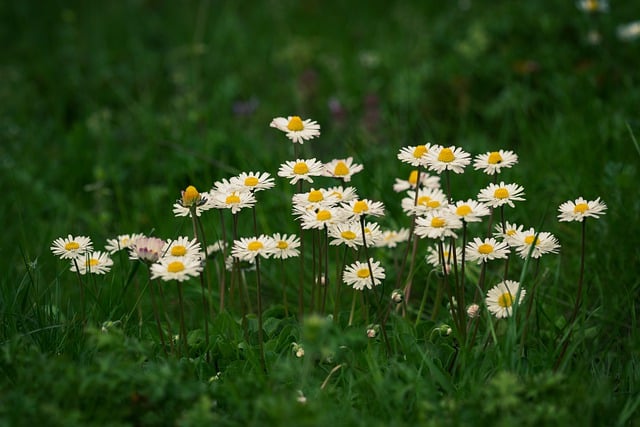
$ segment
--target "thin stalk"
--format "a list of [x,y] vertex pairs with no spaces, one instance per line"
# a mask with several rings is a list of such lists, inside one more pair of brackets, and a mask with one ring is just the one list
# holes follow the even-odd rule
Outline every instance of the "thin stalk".
[[183,291],[181,282],[177,283],[179,301],[180,317],[180,340],[183,344],[184,356],[188,358],[188,347],[186,326],[185,325],[184,310]]
[[260,262],[260,256],[255,257],[256,273],[257,310],[258,318],[258,336],[260,359],[261,366],[263,371],[267,374],[267,370],[264,351],[263,336],[263,329],[262,306],[261,285]]

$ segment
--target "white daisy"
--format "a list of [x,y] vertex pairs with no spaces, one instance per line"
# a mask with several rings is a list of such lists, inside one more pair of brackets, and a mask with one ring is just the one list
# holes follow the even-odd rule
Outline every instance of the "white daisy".
[[325,189],[318,189],[312,188],[311,190],[305,193],[298,193],[293,195],[292,200],[292,205],[294,216],[300,216],[307,212],[325,208],[326,207],[334,206],[339,199],[336,196]]
[[339,208],[327,206],[316,211],[307,211],[299,217],[303,229],[321,229],[343,222],[347,219],[347,215]]
[[281,164],[278,172],[278,176],[290,179],[290,184],[296,184],[299,180],[304,180],[312,183],[313,181],[312,176],[321,176],[323,172],[323,164],[314,158],[306,160],[302,159],[298,159],[294,161],[287,161],[283,164]]
[[210,191],[209,195],[213,207],[219,209],[230,209],[233,215],[234,214],[238,213],[241,209],[254,206],[257,202],[254,193],[250,191],[233,189],[233,186],[218,186]]
[[291,235],[276,233],[272,234],[272,238],[275,243],[275,247],[273,251],[273,258],[285,259],[299,256],[300,252],[298,248],[300,247],[300,239],[295,235]]
[[164,253],[164,249],[167,243],[162,239],[154,237],[146,237],[144,236],[137,239],[130,247],[130,259],[139,259],[146,262],[156,262]]
[[[456,247],[454,251],[451,251],[451,245],[444,245],[443,250],[443,257],[448,271],[450,271],[454,261],[454,258],[457,265],[461,265],[462,259],[462,250],[460,247]],[[427,254],[425,258],[426,263],[436,268],[441,266],[441,261],[439,251],[440,245],[436,244],[431,246],[427,249]]]
[[355,218],[359,218],[364,215],[375,216],[375,217],[384,215],[384,206],[382,202],[377,201],[373,201],[366,199],[361,199],[357,200],[352,200],[348,202],[340,204],[342,208],[348,216]]
[[609,5],[608,0],[578,0],[576,3],[577,8],[582,11],[588,13],[603,12],[607,12],[609,9]]
[[496,318],[503,318],[510,317],[512,313],[512,309],[517,297],[518,299],[517,304],[521,304],[526,294],[525,290],[520,288],[519,282],[510,280],[506,280],[496,285],[487,292],[487,296],[485,300],[488,309]]
[[188,237],[183,236],[173,240],[168,240],[166,248],[163,256],[168,256],[177,258],[184,257],[194,257],[198,259],[203,259],[204,255],[201,250],[201,246],[196,238],[190,240]]
[[140,233],[135,233],[133,234],[125,234],[119,235],[114,239],[107,239],[107,243],[105,246],[105,250],[112,254],[120,250],[130,248],[135,242],[139,238],[145,236]]
[[493,236],[502,240],[511,246],[514,246],[515,242],[514,238],[518,232],[522,231],[524,225],[520,225],[506,221],[504,227],[500,224],[495,225],[494,230]]
[[71,265],[71,271],[76,272],[76,271],[83,275],[87,273],[94,274],[104,274],[110,271],[114,261],[109,257],[108,253],[100,251],[96,251],[91,253],[87,253],[84,257],[75,259]]
[[332,245],[339,245],[343,244],[352,248],[356,248],[363,245],[361,233],[361,226],[359,221],[352,220],[333,225],[328,228],[328,234],[332,239],[329,244]]
[[616,32],[619,39],[623,41],[632,41],[640,38],[640,20],[634,21],[624,24],[620,25],[616,28]]
[[63,259],[76,259],[80,258],[85,254],[93,250],[93,245],[91,239],[85,236],[74,236],[70,234],[65,238],[58,238],[53,241],[50,249],[53,254]]
[[490,215],[490,209],[484,204],[471,199],[464,201],[457,201],[455,204],[447,206],[452,213],[462,220],[468,223],[473,222],[478,222],[482,221],[482,217]]
[[464,168],[471,162],[470,154],[466,152],[459,147],[452,146],[448,147],[440,147],[440,146],[430,150],[426,155],[426,163],[429,169],[439,173],[449,169],[455,173],[460,174],[464,172]]
[[364,237],[368,246],[376,247],[383,239],[383,235],[381,230],[379,224],[372,222],[366,222],[364,225]]
[[409,238],[410,232],[408,228],[401,228],[397,230],[386,230],[382,231],[382,238],[376,246],[380,247],[395,248],[398,243],[406,242]]
[[524,188],[516,184],[505,184],[502,182],[497,185],[492,183],[487,187],[481,190],[477,197],[479,201],[484,202],[487,206],[495,208],[506,204],[515,208],[514,201],[524,201]]
[[196,216],[201,216],[202,212],[212,208],[206,195],[204,195],[197,190],[195,186],[188,186],[185,190],[181,191],[181,198],[176,201],[173,206],[173,214],[177,217],[187,216],[191,214],[191,208],[195,207]]
[[582,222],[587,217],[599,218],[600,215],[603,215],[607,208],[606,204],[599,199],[599,196],[596,200],[588,201],[581,197],[580,197],[574,201],[568,201],[561,204],[558,209],[561,213],[558,215],[559,221],[577,221]]
[[326,189],[327,193],[333,198],[337,199],[338,202],[347,202],[358,199],[356,188],[351,186],[347,187],[337,186],[333,186],[335,187],[330,187]]
[[441,209],[447,206],[447,197],[441,189],[437,188],[423,188],[425,189],[419,189],[416,199],[416,191],[407,191],[407,196],[401,200],[401,206],[403,211],[410,216],[417,215],[421,216],[426,214],[426,213]]
[[497,259],[506,259],[510,251],[509,246],[506,242],[499,242],[494,238],[488,238],[482,239],[478,238],[474,238],[473,241],[468,243],[465,249],[465,253],[467,261],[477,261],[477,264],[481,264],[490,260]]
[[[415,189],[418,179],[418,170],[414,170],[411,171],[407,180],[403,180],[398,178],[395,179],[395,183],[393,185],[393,190],[396,192],[402,192],[411,189]],[[440,175],[431,175],[425,171],[421,171],[420,176],[420,182],[418,187],[425,188],[440,188]]]
[[269,125],[286,133],[286,136],[294,143],[298,143],[303,144],[305,140],[310,140],[320,136],[320,125],[315,121],[308,119],[303,120],[298,116],[288,116],[287,118],[281,117],[274,118]]
[[275,250],[276,246],[275,240],[271,236],[261,235],[257,237],[243,238],[234,241],[232,248],[232,256],[244,261],[253,261],[258,256],[265,258],[269,258]]
[[176,280],[180,282],[185,281],[193,277],[197,277],[203,269],[203,266],[199,259],[191,258],[184,258],[164,257],[152,264],[150,268],[151,276],[151,280],[159,278],[163,280],[163,281]]
[[423,217],[417,217],[414,233],[422,238],[443,239],[446,237],[457,237],[455,230],[462,228],[462,223],[457,217],[453,215],[447,210],[439,210],[441,211],[429,212]]
[[268,172],[250,172],[248,173],[244,172],[239,175],[231,178],[229,184],[239,190],[247,190],[255,192],[269,189],[275,186],[274,180]]
[[474,160],[473,166],[475,170],[481,170],[488,175],[492,175],[500,173],[502,168],[510,168],[518,162],[518,156],[513,151],[503,150],[488,152],[483,154],[477,155]]
[[335,159],[329,162],[324,165],[325,171],[325,175],[328,176],[342,179],[345,182],[349,182],[354,174],[359,172],[363,170],[363,165],[353,163],[353,157],[349,157],[345,159]]
[[357,290],[363,290],[365,287],[371,290],[373,286],[378,286],[385,277],[385,271],[383,267],[381,267],[379,261],[374,261],[371,257],[369,261],[371,265],[371,271],[370,271],[367,263],[358,261],[346,267],[343,272],[343,282]]
[[511,244],[521,258],[526,259],[532,247],[531,258],[538,258],[547,253],[558,253],[560,245],[556,237],[547,232],[539,232],[536,237],[536,231],[532,228],[527,230],[518,232],[512,237]]
[[397,154],[397,158],[403,162],[411,165],[415,167],[426,166],[426,156],[430,151],[439,146],[428,143],[427,144],[415,146],[402,147]]

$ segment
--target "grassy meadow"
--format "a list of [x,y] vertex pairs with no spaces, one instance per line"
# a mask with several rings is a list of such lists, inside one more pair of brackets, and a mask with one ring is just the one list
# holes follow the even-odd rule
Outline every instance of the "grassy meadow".
[[[621,26],[640,19],[640,7],[612,0],[605,11],[580,10],[581,2],[457,0],[447,1],[190,1],[132,0],[92,2],[54,0],[0,3],[0,175],[3,191],[0,293],[0,425],[104,426],[179,426],[356,425],[379,426],[537,425],[640,426],[640,334],[638,330],[640,244],[640,38],[622,35]],[[338,185],[354,187],[359,198],[384,204],[384,215],[365,218],[385,230],[412,229],[413,220],[401,207],[407,191],[393,191],[396,180],[407,180],[414,167],[397,158],[403,148],[428,144],[459,147],[472,157],[505,149],[518,155],[518,162],[493,177],[467,164],[463,173],[421,171],[439,179],[449,202],[476,198],[493,181],[522,185],[525,198],[465,227],[465,242],[488,236],[504,220],[536,231],[552,233],[559,243],[558,251],[534,259],[532,252],[444,269],[424,261],[429,250],[440,242],[462,246],[462,228],[454,240],[415,236],[392,247],[330,245],[325,229],[302,229],[292,210],[293,195]],[[226,271],[222,252],[209,252],[201,273],[184,281],[150,279],[150,266],[121,250],[110,255],[114,265],[104,275],[76,273],[50,249],[56,238],[90,236],[94,250],[104,251],[108,240],[132,232],[167,239],[198,237],[203,245],[277,233],[295,235],[301,239],[300,257],[233,264]],[[269,172],[275,187],[255,193],[256,206],[242,210],[210,209],[197,217],[173,215],[174,205],[190,185],[203,193],[243,172]],[[293,185],[278,173],[285,161],[314,158],[324,163],[349,157],[364,167],[348,182],[322,175]],[[382,284],[359,291],[342,282],[344,266],[371,257],[385,269]],[[274,118],[292,116],[319,122],[319,137],[296,145],[270,124]],[[498,319],[487,310],[486,291],[506,279],[520,282],[522,297],[506,295],[512,315]],[[606,202],[606,212],[582,222],[558,221],[559,205],[581,198]],[[456,303],[479,303],[477,318]]]

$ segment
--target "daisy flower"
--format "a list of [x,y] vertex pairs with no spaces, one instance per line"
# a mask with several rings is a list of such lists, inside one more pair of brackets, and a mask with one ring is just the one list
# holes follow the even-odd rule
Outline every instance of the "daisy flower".
[[139,238],[145,236],[140,233],[135,233],[133,234],[125,234],[119,235],[114,239],[107,239],[107,243],[105,246],[105,250],[112,254],[118,251],[123,249],[130,248],[135,242]]
[[100,251],[96,251],[89,254],[86,254],[84,258],[80,258],[76,259],[76,262],[72,262],[70,270],[74,272],[77,272],[82,275],[87,273],[94,274],[104,274],[110,271],[114,261],[109,257],[108,253]]
[[176,217],[188,216],[191,212],[190,208],[195,207],[196,216],[201,216],[202,212],[212,208],[207,198],[202,195],[194,186],[188,186],[185,190],[181,191],[181,198],[176,201],[173,206],[173,212]]
[[453,215],[447,210],[440,210],[442,211],[430,212],[423,217],[417,217],[414,233],[422,238],[443,239],[446,237],[457,237],[455,230],[462,228],[462,223],[457,217]]
[[609,5],[607,0],[578,0],[576,4],[577,8],[582,11],[588,13],[603,12],[607,12],[609,9]]
[[254,192],[270,189],[275,186],[274,180],[268,172],[252,172],[246,173],[244,172],[239,175],[231,178],[229,184],[239,190],[248,190]]
[[305,140],[310,140],[320,136],[320,125],[315,121],[308,119],[303,120],[298,116],[288,116],[287,118],[281,117],[274,118],[269,125],[286,133],[286,136],[294,143],[303,144]]
[[[440,267],[441,264],[439,252],[439,244],[431,245],[427,250],[427,254],[425,257],[425,262],[430,265],[434,267]],[[443,256],[446,264],[449,268],[453,264],[454,258],[454,253],[449,249],[451,249],[449,245],[444,246],[444,251]],[[455,247],[455,259],[457,265],[461,265],[462,259],[462,249],[459,247]]]
[[509,246],[506,242],[499,242],[494,238],[488,238],[482,239],[478,238],[474,238],[473,241],[468,243],[465,249],[466,259],[469,261],[477,261],[477,264],[481,264],[490,260],[497,259],[506,259],[510,251]]
[[505,184],[502,182],[497,185],[492,183],[487,187],[481,190],[477,198],[479,201],[483,202],[488,206],[493,208],[502,206],[506,204],[515,208],[514,201],[524,201],[524,188],[516,184]]
[[314,158],[306,160],[302,159],[298,159],[295,161],[287,161],[281,165],[278,172],[278,176],[290,179],[290,184],[295,184],[302,179],[311,183],[313,182],[312,176],[321,176],[323,173],[324,167],[322,163]]
[[363,170],[363,165],[353,163],[353,157],[349,157],[345,159],[335,159],[330,162],[324,165],[325,171],[325,176],[328,176],[342,179],[345,182],[349,182],[354,174],[359,172]]
[[449,169],[455,173],[460,174],[464,172],[464,168],[471,162],[470,154],[455,146],[445,147],[440,146],[430,150],[426,155],[426,163],[429,169],[439,173]]
[[269,258],[273,253],[276,247],[276,242],[271,236],[261,235],[257,237],[243,238],[234,241],[232,248],[232,256],[243,261],[253,261],[258,256],[265,258]]
[[335,187],[330,187],[326,189],[327,193],[333,198],[337,199],[338,202],[349,202],[358,198],[356,188],[351,186],[347,187],[337,186],[333,186]]
[[364,237],[368,246],[378,246],[379,242],[383,239],[383,235],[381,230],[379,224],[372,222],[366,222],[364,225]]
[[147,237],[143,236],[138,238],[130,247],[130,259],[139,259],[146,262],[156,262],[164,253],[164,249],[167,243],[162,239],[154,237]]
[[295,235],[291,235],[276,233],[272,234],[272,238],[275,243],[275,247],[273,251],[273,258],[285,259],[299,256],[300,252],[298,248],[300,247],[300,239]]
[[333,207],[328,206],[316,211],[307,211],[299,217],[303,229],[322,229],[326,226],[327,227],[343,222],[347,217],[343,210]]
[[402,228],[398,230],[386,230],[382,231],[382,237],[376,246],[380,247],[395,248],[398,243],[406,242],[409,238],[410,232],[408,228]]
[[475,170],[480,170],[489,175],[499,174],[501,172],[501,168],[510,168],[518,162],[518,156],[512,151],[501,150],[497,151],[489,152],[483,154],[477,155],[474,160],[473,166]]
[[402,147],[397,154],[397,158],[403,162],[411,165],[415,167],[426,166],[426,156],[429,151],[439,146],[433,144],[433,146],[429,143],[427,144],[415,146]]
[[473,222],[481,222],[481,217],[490,215],[490,209],[484,204],[471,199],[464,201],[459,201],[452,205],[447,206],[451,212],[463,221],[468,223]]
[[582,222],[587,217],[599,218],[600,215],[603,215],[607,207],[605,203],[601,201],[599,197],[595,200],[591,201],[586,201],[584,198],[580,197],[574,201],[568,201],[561,204],[558,209],[561,213],[558,215],[559,221],[575,221]]
[[361,227],[359,221],[352,220],[332,225],[328,230],[328,234],[332,239],[329,244],[332,245],[339,245],[343,244],[352,248],[356,248],[363,245],[361,233]]
[[502,240],[509,244],[509,246],[514,246],[515,241],[514,240],[516,234],[522,231],[523,227],[522,225],[519,225],[506,221],[504,227],[500,224],[495,225],[494,230],[493,236]]
[[538,258],[547,253],[558,253],[560,246],[558,240],[551,233],[545,232],[539,232],[536,237],[536,232],[532,227],[528,230],[517,232],[512,238],[511,244],[520,256],[524,259],[526,259],[532,247],[531,258]]
[[186,258],[182,257],[178,258],[172,257],[165,257],[150,266],[151,276],[151,280],[158,278],[162,279],[163,281],[176,280],[180,282],[187,280],[192,277],[198,276],[203,269],[202,263],[197,258]]
[[309,211],[313,211],[334,205],[339,199],[334,195],[325,189],[316,189],[312,188],[311,190],[305,193],[298,193],[293,195],[292,202],[293,211],[294,215],[299,216]]
[[447,197],[441,189],[437,188],[434,188],[419,189],[416,200],[416,191],[407,191],[407,196],[401,200],[401,206],[403,211],[409,216],[418,215],[424,215],[429,212],[440,209],[447,206]]
[[[396,192],[402,192],[411,189],[415,189],[418,179],[418,170],[413,170],[411,171],[407,180],[403,180],[398,178],[395,179],[395,183],[393,185],[393,190]],[[430,188],[440,188],[440,177],[437,175],[430,175],[429,173],[422,171],[420,174],[420,180],[419,187]]]
[[346,213],[346,214],[353,218],[359,218],[364,215],[377,216],[384,216],[384,206],[382,202],[377,201],[373,201],[366,199],[360,199],[358,200],[352,200],[348,202],[340,204],[342,208]]
[[167,241],[167,245],[163,256],[168,256],[177,258],[186,257],[193,257],[199,259],[203,259],[204,255],[201,250],[200,244],[196,238],[190,240],[189,237],[179,237],[175,240],[171,240]]
[[520,288],[519,282],[510,280],[506,280],[496,285],[487,292],[487,296],[485,300],[488,309],[496,318],[503,318],[510,317],[512,313],[512,308],[517,296],[519,295],[517,304],[521,304],[526,294],[526,290]]
[[616,30],[617,35],[620,40],[627,41],[631,41],[635,40],[640,37],[640,21],[635,21],[625,24],[619,25]]
[[210,255],[217,252],[224,251],[228,249],[228,246],[225,241],[220,239],[211,244],[207,246],[207,254]]
[[91,239],[85,236],[74,236],[70,234],[65,238],[58,238],[53,241],[50,249],[53,254],[63,259],[76,259],[80,258],[85,254],[91,252],[93,249],[93,245]]
[[372,290],[372,278],[373,280],[373,286],[378,286],[385,277],[385,272],[384,268],[380,266],[380,262],[374,261],[371,257],[369,261],[371,265],[371,270],[370,272],[367,262],[362,263],[358,261],[346,267],[343,272],[343,279],[344,283],[352,287],[356,290],[363,290],[365,287]]
[[218,209],[230,209],[233,215],[234,214],[238,213],[241,209],[254,206],[257,202],[253,192],[247,191],[240,191],[235,189],[231,186],[219,186],[219,187],[212,189],[209,194],[211,199],[212,206]]

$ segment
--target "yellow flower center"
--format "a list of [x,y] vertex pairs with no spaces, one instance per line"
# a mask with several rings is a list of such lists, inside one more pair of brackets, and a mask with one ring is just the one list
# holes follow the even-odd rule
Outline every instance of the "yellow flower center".
[[79,249],[80,247],[79,243],[75,242],[76,241],[72,241],[65,244],[65,250],[70,251]]
[[494,191],[494,197],[498,199],[505,199],[509,197],[509,192],[506,188],[502,187],[497,189]]
[[200,197],[199,193],[195,187],[190,185],[183,191],[182,196],[182,205],[185,206],[191,206],[198,201]]
[[414,149],[413,154],[414,158],[420,158],[425,154],[428,152],[426,145],[419,145]]
[[488,157],[488,163],[491,164],[497,164],[502,162],[504,160],[503,159],[499,152],[491,152]]
[[593,11],[597,11],[599,7],[599,3],[598,0],[587,0],[584,5],[585,9],[586,10],[591,12]]
[[287,129],[291,131],[302,131],[304,128],[303,122],[299,116],[292,116],[289,121],[287,125]]
[[364,279],[370,277],[370,273],[368,268],[362,268],[357,271],[357,276],[362,279]]
[[368,204],[364,201],[360,200],[355,202],[353,208],[353,212],[357,214],[360,214],[368,211],[369,209]]
[[513,302],[513,297],[510,292],[506,292],[499,296],[497,300],[498,305],[503,308],[508,308],[512,306]]
[[589,208],[587,203],[578,203],[574,208],[574,213],[580,213],[582,214],[586,212]]
[[86,266],[89,267],[94,267],[98,265],[99,265],[99,260],[95,258],[92,258],[86,261]]
[[308,201],[313,203],[314,202],[319,202],[323,200],[324,199],[322,191],[318,190],[311,190],[308,195]]
[[417,183],[418,175],[418,171],[416,170],[412,170],[410,173],[408,180],[408,181],[411,185],[415,185]]
[[437,200],[431,200],[427,202],[427,206],[430,208],[434,208],[434,209],[439,207],[440,206],[440,202]]
[[346,240],[352,240],[356,238],[356,234],[352,231],[351,230],[341,231],[341,237],[345,239]]
[[334,175],[339,176],[345,176],[349,174],[349,169],[345,162],[343,161],[339,161],[336,165],[334,171]]
[[478,246],[478,251],[479,253],[484,255],[492,253],[494,248],[493,247],[493,246],[489,244],[484,243]]
[[417,201],[417,205],[427,206],[431,199],[429,196],[420,196]]
[[337,199],[342,200],[343,196],[341,195],[343,194],[337,191],[333,191],[331,194],[332,197],[336,197]]
[[289,245],[286,241],[282,240],[281,240],[279,242],[278,240],[276,247],[281,250],[287,249],[289,246]]
[[179,245],[177,245],[172,247],[171,252],[170,252],[172,256],[184,256],[187,252],[187,250],[185,246]]
[[235,192],[230,195],[226,197],[225,202],[227,204],[236,204],[241,202],[240,198]]
[[317,220],[322,221],[326,221],[332,218],[332,215],[330,211],[326,210],[320,210],[317,214],[316,216]]
[[244,185],[248,187],[252,187],[256,186],[259,182],[258,178],[253,176],[249,176],[251,177],[247,177],[244,182]]
[[[535,237],[535,235],[529,235],[524,238],[524,242],[528,245],[535,244],[533,245],[537,245],[539,242],[540,241],[539,238],[535,238]],[[535,240],[535,242],[534,243],[534,238]]]
[[183,263],[179,261],[174,261],[170,263],[169,263],[167,267],[167,271],[170,273],[177,273],[182,271],[186,268],[185,267]]
[[263,248],[264,246],[262,242],[256,240],[251,242],[247,245],[247,249],[251,251],[257,251]]
[[455,157],[452,150],[449,148],[443,148],[440,152],[438,156],[438,161],[449,163],[455,160]]
[[309,169],[306,163],[302,162],[299,162],[295,164],[293,168],[293,172],[298,175],[300,175],[305,174],[309,172]]
[[435,228],[440,228],[445,226],[446,222],[443,218],[439,217],[433,217],[431,220],[431,226]]
[[509,229],[505,231],[505,234],[508,236],[514,236],[516,232],[516,230],[514,229]]
[[471,213],[472,213],[472,208],[468,205],[461,205],[456,208],[456,215],[461,216],[465,216]]

